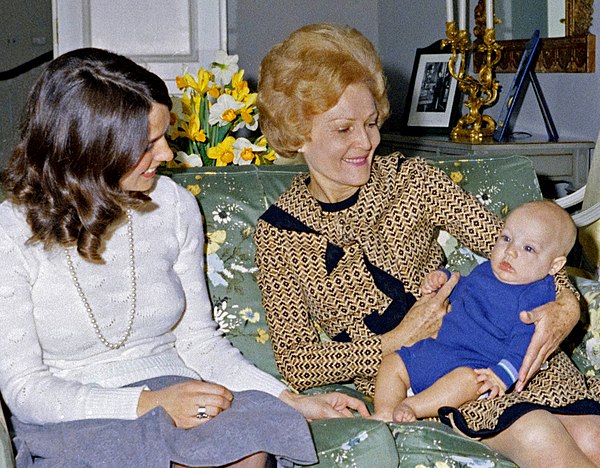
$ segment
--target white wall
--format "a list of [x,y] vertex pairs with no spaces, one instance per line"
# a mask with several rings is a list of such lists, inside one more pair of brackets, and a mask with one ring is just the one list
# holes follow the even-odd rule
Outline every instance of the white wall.
[[332,22],[351,25],[363,33],[376,45],[379,41],[378,10],[376,0],[338,0],[334,1],[320,0],[228,0],[228,10],[229,52],[239,54],[239,65],[246,70],[245,77],[256,81],[260,61],[272,46],[286,38],[291,32],[304,25],[317,22]]

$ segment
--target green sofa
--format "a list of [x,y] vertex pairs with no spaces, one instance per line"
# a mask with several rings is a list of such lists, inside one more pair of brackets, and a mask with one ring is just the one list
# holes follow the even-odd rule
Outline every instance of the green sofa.
[[[289,184],[294,176],[307,170],[304,166],[275,166],[236,166],[169,170],[164,172],[194,194],[201,206],[207,238],[206,249],[207,280],[215,317],[224,333],[256,366],[281,379],[275,364],[255,276],[253,232],[256,220]],[[358,418],[312,422],[311,426],[319,457],[318,467],[514,467],[513,463],[490,450],[482,443],[464,438],[439,422],[425,421],[414,423],[390,424]],[[497,158],[478,158],[432,162],[447,172],[453,180],[475,195],[487,207],[502,215],[523,202],[542,197],[532,164],[527,158],[519,156]],[[596,372],[586,351],[586,342],[598,335],[598,330],[591,330],[589,316],[597,324],[600,320],[600,283],[575,277],[574,282],[587,300],[590,314],[585,314],[578,339],[567,345],[577,365],[585,372]],[[452,237],[441,231],[439,239],[446,252],[451,269],[467,273],[478,262],[478,257],[458,244]],[[5,459],[5,466],[12,466],[12,453],[8,436],[0,424],[3,445],[0,449],[0,464]],[[310,390],[314,392],[337,390],[364,398],[350,385],[336,385]]]

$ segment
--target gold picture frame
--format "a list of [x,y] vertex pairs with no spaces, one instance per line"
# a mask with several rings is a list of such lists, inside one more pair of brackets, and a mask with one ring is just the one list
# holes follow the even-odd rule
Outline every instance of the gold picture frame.
[[[593,0],[565,0],[565,37],[555,38],[542,38],[540,52],[536,67],[535,72],[591,73],[595,72],[595,36],[588,31],[592,23],[593,5]],[[528,39],[516,39],[497,41],[502,47],[502,58],[495,68],[496,73],[516,72]],[[475,24],[474,32],[477,42],[483,42],[486,21],[485,14],[485,0],[479,0],[475,10]],[[479,54],[475,54],[474,61],[477,70],[482,60]]]

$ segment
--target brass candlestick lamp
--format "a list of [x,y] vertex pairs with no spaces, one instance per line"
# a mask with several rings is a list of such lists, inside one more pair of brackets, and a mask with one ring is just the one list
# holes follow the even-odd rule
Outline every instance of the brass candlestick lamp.
[[[495,37],[494,18],[486,22],[486,27],[481,42],[471,42],[468,31],[459,29],[454,21],[446,22],[446,34],[448,38],[442,41],[442,47],[451,46],[452,54],[449,60],[449,70],[452,77],[457,80],[459,88],[466,96],[465,105],[469,110],[468,114],[461,117],[451,133],[451,140],[456,141],[467,141],[473,143],[482,143],[484,138],[493,136],[496,125],[494,119],[482,113],[483,109],[494,104],[497,99],[500,85],[495,77],[494,68],[501,58],[501,47],[496,41]],[[484,54],[477,77],[469,75],[467,68],[467,55],[471,52]],[[457,70],[457,62],[460,54],[461,59]],[[475,37],[481,36],[475,30]],[[476,7],[476,15],[483,12],[478,12]],[[478,8],[482,6],[480,2]]]

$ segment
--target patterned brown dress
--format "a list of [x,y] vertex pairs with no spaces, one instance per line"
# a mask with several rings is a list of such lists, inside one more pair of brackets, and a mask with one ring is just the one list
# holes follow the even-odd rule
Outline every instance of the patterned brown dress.
[[[405,159],[398,154],[375,157],[369,182],[348,200],[333,204],[320,203],[308,191],[306,175],[296,177],[291,186],[261,218],[256,227],[256,261],[259,268],[259,283],[278,368],[288,383],[298,390],[335,383],[353,382],[360,391],[372,396],[376,373],[382,358],[380,335],[394,328],[414,302],[425,274],[443,265],[443,252],[436,240],[439,229],[445,230],[473,251],[488,257],[499,231],[502,220],[483,208],[478,201],[451,181],[444,172],[429,165],[420,158]],[[565,275],[557,275],[558,290],[570,284]],[[333,340],[321,340],[321,331]]]

